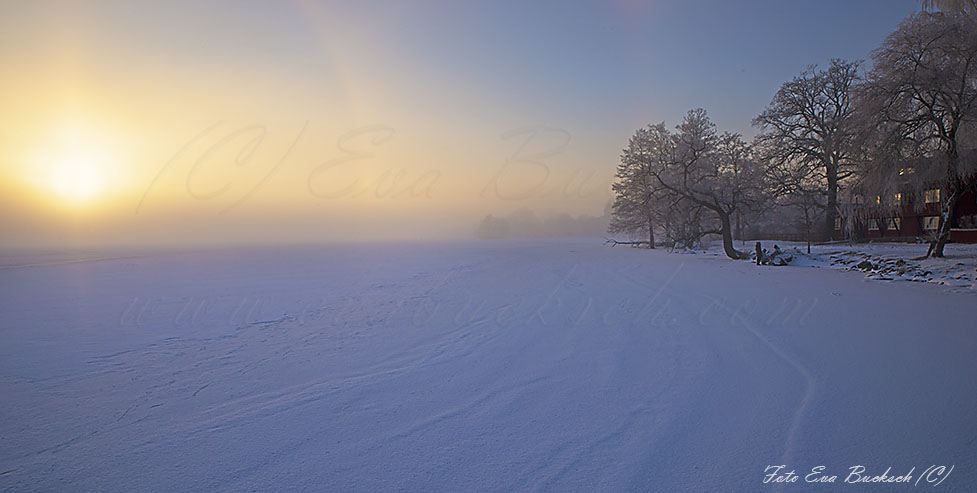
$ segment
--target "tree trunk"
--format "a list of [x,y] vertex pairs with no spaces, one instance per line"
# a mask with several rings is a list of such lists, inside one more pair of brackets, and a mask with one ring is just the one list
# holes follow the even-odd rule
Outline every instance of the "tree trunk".
[[812,227],[810,215],[809,211],[807,207],[805,207],[804,212],[806,232],[807,248],[807,254],[810,255],[811,251],[811,233]]
[[837,215],[838,170],[835,164],[830,162],[826,164],[827,188],[827,201],[825,213],[825,239],[829,240],[833,239],[833,233],[835,229],[835,219]]
[[649,249],[655,249],[654,229],[654,225],[653,221],[650,219],[648,220],[649,240]]
[[940,226],[938,231],[938,235],[932,253],[932,257],[936,257],[940,258],[944,257],[944,246],[949,241],[950,235],[950,230],[952,226],[953,214],[958,200],[959,194],[956,190],[952,190],[949,194],[941,212]]
[[947,153],[947,169],[946,184],[944,187],[945,198],[942,202],[941,209],[940,223],[937,238],[934,246],[932,250],[932,257],[944,258],[944,246],[949,241],[952,224],[957,203],[963,187],[957,170],[958,162],[958,154],[954,145]]
[[742,252],[736,250],[733,242],[730,215],[724,211],[716,210],[717,214],[720,216],[721,224],[721,235],[722,235],[724,251],[729,258],[734,259],[743,259],[749,257]]

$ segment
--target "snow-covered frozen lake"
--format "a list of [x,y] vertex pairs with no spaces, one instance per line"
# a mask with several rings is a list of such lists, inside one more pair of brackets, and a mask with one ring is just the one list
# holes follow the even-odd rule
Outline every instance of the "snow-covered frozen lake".
[[863,465],[867,474],[903,474],[915,467],[913,482],[931,465],[955,466],[940,488],[969,491],[977,478],[977,296],[971,291],[918,283],[872,281],[859,273],[800,267],[771,268],[715,257],[607,247],[598,240],[580,239],[234,250],[105,257],[2,258],[0,288],[0,489],[57,491],[488,490],[762,490],[766,466],[784,464],[801,478],[783,490],[832,487],[804,484],[804,476],[821,464],[842,482],[852,466]]

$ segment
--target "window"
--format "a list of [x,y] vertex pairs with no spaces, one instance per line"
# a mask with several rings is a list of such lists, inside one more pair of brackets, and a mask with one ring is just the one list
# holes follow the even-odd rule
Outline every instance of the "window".
[[876,196],[876,205],[881,205],[882,201],[882,197],[880,196]]
[[892,205],[901,205],[902,201],[902,194],[900,193],[894,193],[892,197]]
[[868,222],[868,227],[869,231],[877,231],[879,230],[878,221],[874,219],[870,219]]
[[840,217],[835,217],[835,230],[841,230],[842,228],[843,219]]
[[894,231],[899,231],[901,227],[901,218],[887,218],[887,230]]
[[939,227],[939,216],[925,216],[923,219],[923,229],[929,231],[937,230]]
[[925,191],[925,203],[929,204],[932,203],[940,203],[940,189],[929,189]]

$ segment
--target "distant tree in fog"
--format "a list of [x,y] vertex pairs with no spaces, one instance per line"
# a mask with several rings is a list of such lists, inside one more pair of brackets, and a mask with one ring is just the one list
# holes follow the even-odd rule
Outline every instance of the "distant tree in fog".
[[495,217],[491,215],[488,215],[480,221],[476,228],[475,235],[477,239],[499,239],[507,237],[509,233],[508,228],[508,223],[504,219]]
[[502,217],[491,215],[484,217],[475,228],[475,237],[481,239],[508,238],[525,238],[586,235],[590,236],[599,235],[607,229],[608,216],[591,216],[586,214],[575,216],[565,213],[561,213],[550,215],[541,220],[530,208],[520,208]]

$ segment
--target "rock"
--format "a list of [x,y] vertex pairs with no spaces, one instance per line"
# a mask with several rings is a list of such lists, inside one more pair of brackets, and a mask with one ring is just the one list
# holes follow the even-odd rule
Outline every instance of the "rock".
[[858,263],[855,267],[859,269],[866,270],[871,270],[875,269],[875,267],[871,262],[867,260],[863,260],[862,262]]

